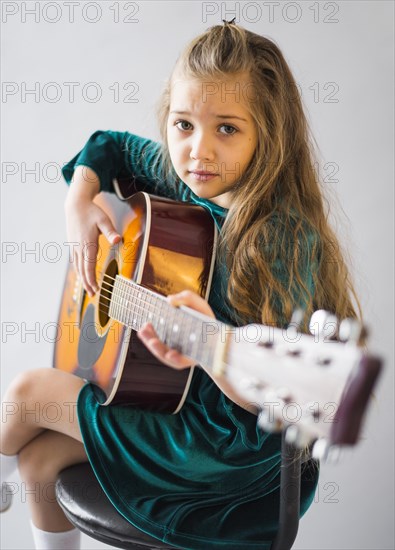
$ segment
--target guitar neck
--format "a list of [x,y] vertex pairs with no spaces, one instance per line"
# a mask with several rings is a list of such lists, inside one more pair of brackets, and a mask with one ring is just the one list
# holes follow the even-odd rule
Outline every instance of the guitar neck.
[[170,347],[191,358],[210,372],[216,363],[216,356],[224,344],[224,339],[220,336],[226,334],[227,325],[184,306],[176,308],[168,303],[165,297],[154,292],[122,276],[117,275],[114,282],[108,316],[137,331],[148,321],[152,324],[161,341]]

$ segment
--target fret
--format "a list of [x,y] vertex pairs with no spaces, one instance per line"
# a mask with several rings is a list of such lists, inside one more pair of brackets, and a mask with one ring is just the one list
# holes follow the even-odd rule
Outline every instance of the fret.
[[128,299],[128,285],[124,283],[124,288],[122,306],[122,315],[123,323],[125,324],[127,323],[128,315],[129,302]]
[[173,343],[172,331],[175,314],[175,310],[172,308],[168,307],[167,313],[166,316],[167,317],[166,322],[166,342],[169,347],[173,347],[172,343]]
[[211,365],[214,355],[218,333],[216,337],[210,332],[210,338],[203,343],[203,334],[207,334],[205,325],[209,320],[205,321],[184,310],[170,306],[164,296],[158,294],[122,277],[116,277],[110,305],[110,316],[137,331],[147,322],[151,322],[161,341],[166,343],[168,347],[176,349],[183,354],[192,358],[203,365]]
[[143,296],[142,289],[140,286],[137,290],[136,301],[136,330],[140,329],[143,323],[142,322],[142,316],[143,312],[142,303]]
[[200,361],[200,348],[199,344],[201,344],[201,335],[202,331],[201,326],[202,325],[201,321],[196,319],[192,317],[192,325],[191,329],[190,340],[192,344],[192,351],[193,357]]
[[136,305],[136,290],[134,286],[133,285],[129,285],[131,300],[132,305],[130,313],[129,322],[129,326],[134,328],[135,327]]
[[179,340],[179,344],[183,354],[186,355],[186,347],[188,330],[189,314],[181,310],[179,310],[181,314],[182,319],[181,320],[180,327]]
[[145,322],[151,322],[150,318],[151,306],[151,295],[146,289],[145,291],[144,310],[144,318]]
[[158,324],[158,335],[161,340],[164,341],[166,332],[165,326],[164,311],[166,306],[166,302],[163,300],[160,301],[160,306]]
[[182,313],[179,309],[175,309],[174,311],[174,315],[172,331],[173,347],[178,351],[182,351],[181,341],[182,325]]
[[165,344],[169,345],[169,334],[170,318],[171,310],[168,303],[166,303],[166,307],[165,308],[163,317],[164,321],[163,326],[164,332],[164,336],[163,340]]
[[144,306],[145,312],[145,318],[146,322],[153,324],[154,318],[154,314],[155,310],[153,304],[153,296],[152,291],[148,290],[146,290],[146,297]]
[[171,347],[172,338],[171,337],[172,322],[174,315],[173,311],[168,307],[166,308],[165,319],[165,341],[168,346]]
[[136,330],[138,330],[138,314],[139,302],[138,298],[139,290],[137,286],[134,286],[134,302],[133,321],[133,328]]
[[135,305],[134,300],[133,287],[130,285],[128,285],[128,289],[127,291],[129,304],[128,305],[127,325],[130,327],[132,325],[134,313],[134,307]]
[[175,313],[174,318],[172,336],[173,334],[173,347],[180,352],[184,352],[183,341],[183,332],[185,328],[185,315],[183,311],[177,308],[174,313]]
[[118,291],[115,297],[115,302],[114,315],[117,320],[120,321],[119,314],[119,308],[120,292],[120,288],[119,286]]
[[124,281],[122,281],[120,297],[119,302],[119,319],[122,321],[120,322],[124,322],[124,291],[125,285]]
[[114,289],[111,297],[110,308],[110,313],[113,318],[116,318],[116,312],[115,314],[116,304],[116,289]]
[[182,317],[183,317],[181,325],[180,338],[180,344],[184,355],[188,355],[187,350],[188,337],[189,327],[190,315],[184,312],[183,311]]
[[151,322],[157,324],[158,311],[161,298],[158,296],[152,293],[151,298],[152,296],[151,315]]
[[145,313],[145,321],[148,322],[152,323],[152,319],[153,317],[152,313],[153,309],[152,304],[152,295],[150,291],[146,291],[146,295],[144,307]]
[[162,305],[162,298],[158,296],[153,296],[153,312],[152,322],[158,335],[159,339],[161,339],[161,327],[159,323],[160,315],[159,313],[161,309]]
[[147,310],[146,309],[147,296],[146,291],[144,288],[140,288],[140,328],[146,321]]
[[186,344],[185,344],[187,355],[193,357],[195,360],[195,356],[193,356],[193,348],[194,340],[196,340],[196,335],[194,331],[195,327],[193,316],[189,315],[188,325],[188,329],[186,335]]
[[201,361],[200,361],[202,365],[206,365],[208,360],[210,349],[210,345],[207,339],[208,338],[205,338],[205,342],[203,342],[203,334],[206,333],[205,328],[205,322],[201,322],[201,345],[200,349],[201,355]]
[[127,321],[127,325],[129,326],[131,325],[131,321],[133,314],[133,289],[129,284],[127,290],[128,302]]
[[150,291],[149,300],[148,321],[152,323],[155,326],[156,317],[157,313],[157,297],[151,292]]
[[116,297],[115,306],[115,316],[119,321],[119,292]]

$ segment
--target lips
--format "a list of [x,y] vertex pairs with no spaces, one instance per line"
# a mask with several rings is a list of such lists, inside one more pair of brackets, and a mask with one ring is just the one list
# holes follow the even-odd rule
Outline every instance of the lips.
[[191,176],[197,181],[201,182],[205,182],[210,180],[218,176],[218,174],[213,173],[209,172],[199,171],[190,171]]
[[194,171],[190,171],[190,173],[196,174],[201,176],[205,176],[218,175],[218,174],[210,172],[197,170],[192,170]]

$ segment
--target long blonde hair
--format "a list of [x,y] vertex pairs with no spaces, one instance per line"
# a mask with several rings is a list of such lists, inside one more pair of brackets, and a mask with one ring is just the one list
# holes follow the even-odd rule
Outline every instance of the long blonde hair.
[[[229,271],[227,298],[236,311],[240,322],[257,322],[276,325],[289,323],[294,307],[299,306],[306,310],[304,329],[311,313],[316,309],[328,309],[340,319],[362,316],[361,310],[339,242],[328,221],[329,212],[314,165],[315,157],[311,134],[294,78],[279,48],[271,40],[226,21],[224,25],[213,26],[190,42],[179,57],[173,70],[200,80],[221,78],[244,73],[248,74],[255,97],[248,105],[258,132],[258,143],[252,160],[234,188],[232,203],[222,229],[219,250]],[[157,106],[157,115],[163,146],[163,163],[169,178],[175,180],[167,143],[167,122],[170,106],[172,75],[164,87]]]

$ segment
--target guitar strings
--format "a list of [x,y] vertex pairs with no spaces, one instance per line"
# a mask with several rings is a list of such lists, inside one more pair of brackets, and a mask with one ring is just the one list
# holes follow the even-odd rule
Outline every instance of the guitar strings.
[[[191,321],[188,330],[184,335],[183,328],[189,325],[180,322],[181,330],[175,334],[181,336],[184,343],[190,346],[190,351],[186,350],[183,355],[190,353],[192,359],[202,362],[207,365],[211,365],[213,357],[210,357],[215,351],[217,339],[207,341],[207,334],[203,342],[203,324],[201,319],[194,319],[192,315],[187,315],[182,311],[167,303],[164,296],[157,294],[140,287],[139,293],[145,296],[153,296],[154,299],[161,299],[169,311],[174,311],[173,319],[165,314],[165,320],[163,325],[157,327],[152,323],[160,338],[168,347],[173,347],[179,343],[173,340],[175,335],[173,331],[168,332],[172,327],[168,325],[167,321],[175,321],[175,316],[181,314]],[[140,319],[142,325],[144,321],[143,316],[146,311],[146,305],[150,306],[151,310],[158,310],[162,311],[162,307],[158,307],[150,301],[128,294],[125,290],[120,288],[118,292],[124,296],[120,297],[128,300],[141,311],[136,311],[132,312]],[[105,292],[112,293],[114,289],[116,278],[104,273],[102,284],[106,284],[109,288],[104,290]],[[199,341],[206,346],[202,359],[197,359],[196,354],[198,350]],[[99,305],[106,307],[106,310],[98,308],[100,312],[108,316],[110,308],[99,299]],[[117,308],[129,313],[132,310],[119,302],[115,302]],[[194,340],[184,338],[194,332],[196,336],[200,332],[201,338],[196,337]],[[222,362],[225,368],[231,366],[227,357],[223,357]],[[100,298],[103,298],[111,302],[112,296],[108,297],[101,294]],[[136,327],[131,324],[129,320],[125,325],[136,330]],[[215,321],[221,324],[219,321],[207,317],[211,322]],[[107,282],[105,278],[111,279]],[[151,293],[145,294],[146,291]],[[194,323],[195,327],[192,329]]]
[[[144,297],[149,298],[151,295],[154,299],[154,302],[140,297],[134,294],[129,294],[127,290],[121,288],[117,289],[118,296],[115,295],[115,298],[119,297],[129,301],[133,307],[133,313],[143,325],[144,319],[144,314],[151,312],[154,314],[160,311],[162,314],[163,304],[165,305],[164,318],[164,324],[161,328],[165,331],[163,336],[166,336],[166,330],[168,327],[167,321],[174,321],[176,315],[185,317],[191,320],[190,331],[195,322],[195,332],[198,328],[201,332],[203,328],[201,319],[194,319],[193,316],[182,311],[175,307],[168,304],[165,297],[142,287],[136,289],[129,287],[132,291],[136,291]],[[101,292],[98,305],[105,308],[98,307],[99,312],[109,316],[109,304],[102,303],[101,297],[110,302],[114,296],[113,291],[115,286],[113,282],[117,279],[104,272],[102,284],[106,284],[109,288],[105,288],[104,292],[113,294],[111,297],[104,296]],[[132,309],[116,300],[113,300],[117,309],[129,314],[129,319],[126,325],[135,328],[130,322]],[[154,303],[158,300],[162,300],[162,304],[158,306]],[[181,327],[180,336],[184,325],[182,321],[178,323]],[[171,336],[174,333],[170,333],[168,340],[171,343]],[[168,312],[173,312],[173,317],[168,316]],[[105,278],[111,279],[109,283]],[[211,322],[214,320],[208,317]],[[137,312],[136,308],[141,310]],[[159,328],[155,327],[158,332]],[[147,313],[147,305],[149,307]],[[148,323],[148,316],[146,320]]]
[[[127,300],[141,309],[145,306],[149,306],[150,311],[157,312],[162,311],[164,303],[171,312],[174,308],[171,305],[167,303],[165,297],[143,288],[136,289],[129,287],[132,293],[129,293],[127,289],[123,289],[119,288],[117,291],[119,297]],[[109,289],[105,287],[104,291],[110,294],[110,288],[113,292],[114,287],[115,286],[103,279],[103,283],[109,286]],[[115,300],[116,305],[124,310],[129,311],[129,308],[120,302]],[[104,296],[99,297],[111,302],[112,297]],[[105,307],[109,305],[103,303],[99,298],[99,304]],[[143,298],[139,297],[135,294],[136,290],[143,296]],[[104,276],[114,280],[116,279],[110,276],[105,273]],[[163,303],[157,307],[156,302],[160,300]],[[154,302],[149,299],[152,295]]]
[[[99,302],[99,306],[107,307],[107,310],[104,310],[99,307],[100,312],[108,315],[109,311],[109,304],[102,303],[101,298],[103,298],[109,302],[113,301],[117,310],[121,309],[122,313],[128,314],[128,324],[130,323],[131,313],[132,313],[143,323],[144,314],[146,314],[148,320],[147,314],[151,312],[154,314],[159,312],[164,313],[165,321],[169,320],[169,315],[167,314],[175,309],[166,302],[165,298],[160,295],[150,294],[146,294],[145,289],[137,291],[145,298],[140,298],[135,294],[129,294],[127,290],[123,289],[119,289],[118,295],[113,293],[111,297],[101,295]],[[117,298],[127,300],[133,305],[133,310],[126,305],[122,304]],[[103,277],[103,283],[109,286],[113,291],[114,285],[104,280]],[[115,280],[115,278],[104,273],[104,277]],[[162,304],[159,306],[156,305],[157,300],[162,300]],[[154,302],[149,299],[150,295],[154,298]],[[104,291],[110,293],[110,290],[106,288]],[[165,310],[163,310],[163,303],[165,306]],[[137,290],[130,287],[133,290]]]

